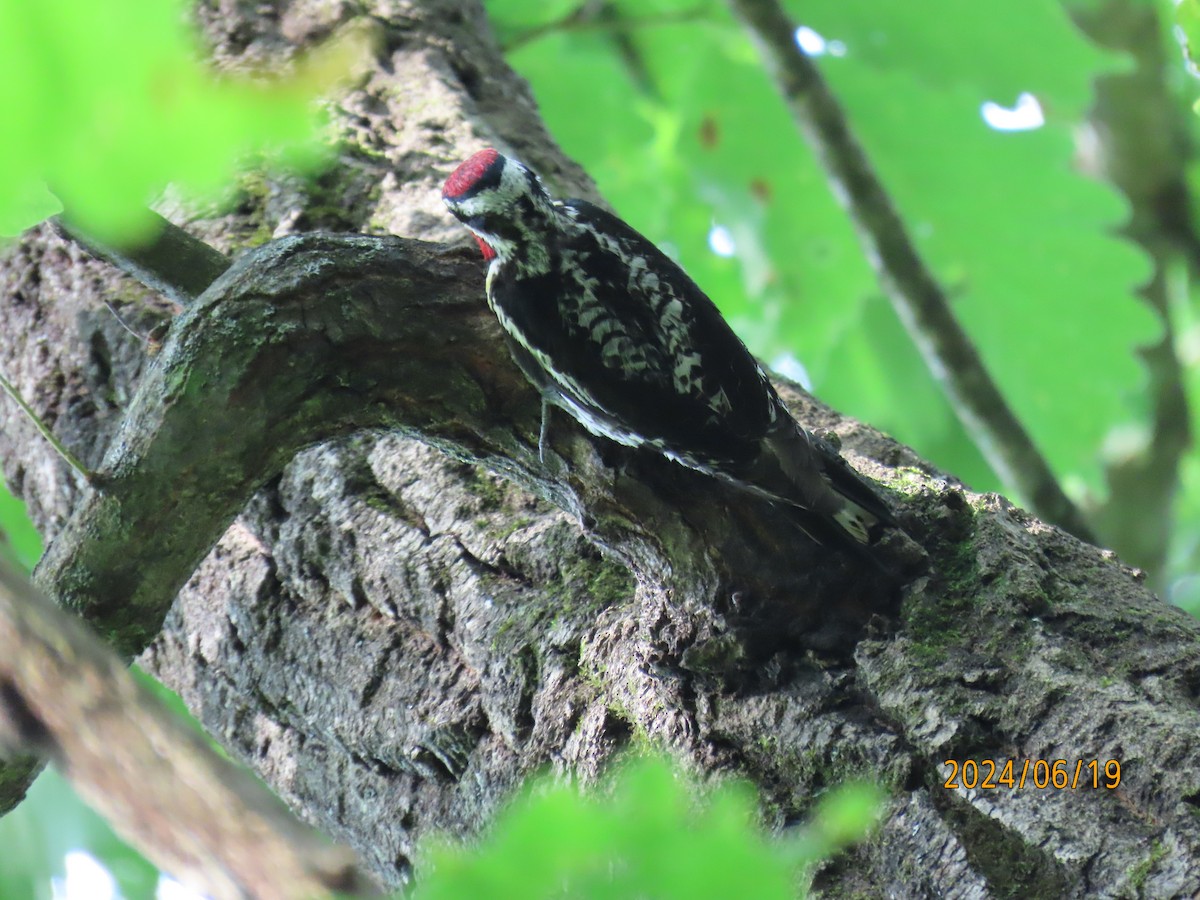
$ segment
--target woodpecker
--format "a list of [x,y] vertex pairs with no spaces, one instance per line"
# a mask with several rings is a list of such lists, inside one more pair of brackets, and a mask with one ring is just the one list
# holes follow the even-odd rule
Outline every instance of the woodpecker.
[[593,434],[627,446],[650,448],[677,462],[796,511],[798,525],[814,540],[863,551],[877,540],[884,527],[895,525],[889,510],[869,484],[850,467],[829,442],[805,430],[791,416],[762,369],[707,296],[676,263],[625,222],[584,199],[552,200],[537,175],[518,161],[486,148],[460,164],[445,182],[442,194],[446,206],[473,234],[487,264],[486,299],[505,332],[512,357],[544,398],[539,450],[543,450],[550,404],[564,409]]

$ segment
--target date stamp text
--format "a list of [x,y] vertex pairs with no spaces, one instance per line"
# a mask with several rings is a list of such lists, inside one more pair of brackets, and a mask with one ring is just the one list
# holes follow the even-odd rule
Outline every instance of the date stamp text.
[[1115,759],[1104,760],[986,759],[961,761],[949,759],[942,762],[949,772],[942,787],[951,790],[964,789],[997,790],[1003,788],[1018,790],[1029,787],[1038,788],[1075,789],[1084,788],[1113,790],[1120,786],[1121,778],[1121,763]]

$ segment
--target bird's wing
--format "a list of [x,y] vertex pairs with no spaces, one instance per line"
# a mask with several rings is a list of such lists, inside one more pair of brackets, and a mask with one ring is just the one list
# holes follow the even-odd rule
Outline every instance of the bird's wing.
[[683,450],[698,459],[746,461],[779,413],[779,402],[761,369],[709,299],[675,263],[619,218],[582,201],[571,201],[562,207],[578,227],[569,228],[557,249],[562,263],[553,275],[497,282],[493,288],[532,351],[547,357],[544,365],[562,391],[593,413],[607,416],[666,449]]
[[[744,472],[749,484],[797,505],[833,516],[840,514],[844,500],[863,510],[867,518],[893,526],[893,516],[872,488],[827,441],[800,428],[786,410],[762,370],[710,300],[680,268],[640,234],[618,218],[584,201],[568,201],[567,206],[579,209],[576,222],[594,223],[594,241],[608,240],[612,257],[626,260],[613,277],[614,283],[601,285],[599,298],[608,309],[625,302],[624,320],[639,330],[630,337],[634,343],[668,348],[665,370],[686,371],[690,360],[699,360],[687,377],[674,379],[667,389],[691,397],[692,411],[707,405],[712,419],[726,434],[753,437],[755,452],[746,460],[751,467]],[[776,465],[782,478],[768,473]]]

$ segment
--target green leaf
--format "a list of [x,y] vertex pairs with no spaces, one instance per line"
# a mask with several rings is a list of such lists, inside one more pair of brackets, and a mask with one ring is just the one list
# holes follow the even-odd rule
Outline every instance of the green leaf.
[[871,830],[878,820],[885,797],[879,787],[865,782],[850,782],[833,789],[821,801],[812,820],[803,830],[790,849],[799,865],[809,867],[827,858],[840,848],[859,840]]
[[[653,139],[653,128],[637,108],[641,104],[606,35],[596,32],[555,33],[518,49],[510,59],[520,72],[534,84],[540,110],[553,128],[556,138],[569,153],[595,165],[592,176],[618,186],[629,183],[640,183],[644,176],[641,157],[630,153],[631,146],[645,148]],[[582,83],[587,85],[587,116],[580,116],[579,87]],[[607,122],[608,128],[597,128],[599,122]]]
[[435,838],[422,848],[427,864],[413,897],[422,900],[500,896],[606,898],[652,897],[664,900],[699,900],[745,896],[762,900],[794,898],[798,867],[825,857],[867,833],[883,797],[871,788],[853,787],[824,802],[812,828],[803,837],[782,844],[767,840],[756,826],[754,794],[747,784],[727,783],[710,790],[696,785],[664,760],[648,758],[624,762],[599,799],[550,779],[536,779],[511,806],[497,817],[487,837],[474,849]]
[[179,184],[186,192],[205,195],[225,183],[249,152],[304,147],[297,157],[312,166],[319,158],[313,136],[319,117],[312,99],[349,73],[354,56],[365,51],[365,40],[359,32],[302,61],[292,78],[220,79],[202,65],[181,4],[172,0],[115,0],[102,4],[49,0],[34,3],[0,0],[0,82],[8,86],[0,94],[0,225],[10,235],[55,209],[44,188],[48,183],[78,225],[107,241],[137,241],[153,226],[144,208],[169,181]]
[[878,294],[864,305],[860,321],[839,336],[829,357],[827,380],[822,383],[822,397],[837,407],[855,412],[904,442],[919,448],[920,453],[976,490],[1000,490],[1002,485],[960,422],[887,300]]
[[15,562],[26,571],[30,571],[42,552],[41,540],[25,512],[24,505],[9,492],[1,477],[0,480],[0,552]]

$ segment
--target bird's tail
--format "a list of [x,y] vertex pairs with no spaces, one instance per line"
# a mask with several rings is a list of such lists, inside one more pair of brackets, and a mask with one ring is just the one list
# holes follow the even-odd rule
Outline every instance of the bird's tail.
[[797,508],[797,520],[803,530],[819,543],[839,545],[861,554],[877,542],[886,527],[896,527],[895,519],[875,489],[846,462],[828,441],[804,430],[789,418],[765,436],[748,480],[770,495]]

